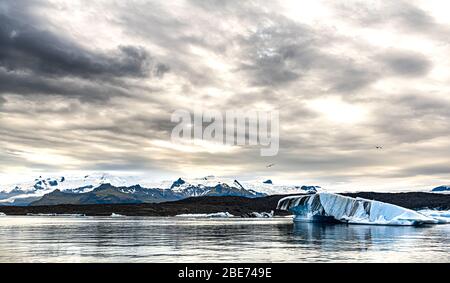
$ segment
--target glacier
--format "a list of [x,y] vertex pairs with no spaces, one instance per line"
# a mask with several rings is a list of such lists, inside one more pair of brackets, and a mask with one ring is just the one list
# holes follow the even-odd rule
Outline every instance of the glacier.
[[277,209],[284,210],[288,210],[294,213],[294,222],[337,222],[353,224],[390,225],[405,226],[409,226],[427,224],[436,224],[443,223],[442,220],[436,218],[431,215],[426,215],[422,213],[408,209],[395,205],[377,201],[358,198],[353,198],[331,193],[324,193],[320,193],[296,196],[289,196],[281,199],[278,203]]

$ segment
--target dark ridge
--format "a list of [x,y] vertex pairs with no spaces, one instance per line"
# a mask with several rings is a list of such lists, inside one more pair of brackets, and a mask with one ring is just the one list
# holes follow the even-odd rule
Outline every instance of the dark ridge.
[[[276,215],[285,215],[289,213],[275,209],[279,200],[288,195],[275,195],[257,198],[250,198],[235,196],[215,196],[193,197],[176,201],[157,203],[121,204],[101,204],[79,205],[65,204],[67,205],[39,206],[0,206],[0,211],[8,215],[20,215],[44,213],[47,214],[84,214],[90,216],[108,216],[113,213],[131,216],[173,216],[181,214],[228,212],[236,216],[242,216],[252,212],[269,212],[274,209]],[[438,209],[450,209],[450,195],[442,194],[413,192],[407,193],[386,193],[361,192],[357,193],[343,193],[342,195],[353,197],[358,197],[385,202],[398,205],[410,209],[433,208]]]
[[[121,204],[105,204],[83,205],[74,205],[68,204],[62,205],[40,206],[10,206],[0,207],[0,211],[8,215],[45,214],[84,214],[90,216],[108,216],[113,213],[130,216],[174,216],[180,214],[228,212],[234,215],[239,216],[254,212],[269,212],[276,209],[278,200],[285,196],[272,196],[250,199],[250,198],[234,196],[215,196],[193,197],[177,201],[160,203]],[[285,215],[289,213],[283,211],[276,211],[276,215]]]
[[176,187],[178,187],[186,183],[183,179],[180,178],[174,182],[173,183],[170,188],[172,189]]

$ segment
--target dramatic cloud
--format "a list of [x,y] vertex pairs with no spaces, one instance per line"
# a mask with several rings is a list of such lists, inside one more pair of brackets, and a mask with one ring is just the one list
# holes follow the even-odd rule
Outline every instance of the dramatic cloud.
[[74,76],[88,78],[96,76],[108,77],[135,76],[144,76],[148,74],[150,62],[149,61],[149,56],[143,48],[128,46],[119,46],[118,50],[105,54],[91,52],[79,47],[76,43],[69,42],[48,32],[39,30],[29,25],[21,25],[7,16],[0,15],[0,60],[2,67],[9,71],[27,71],[44,74],[50,76]]
[[[237,178],[270,178],[276,182],[308,183],[343,189],[421,188],[450,182],[450,171],[444,169],[450,160],[450,89],[449,78],[450,58],[448,4],[423,1],[269,1],[151,1],[74,1],[9,0],[0,2],[0,177],[17,174],[39,174],[63,171],[112,171],[139,172],[152,177],[191,175],[231,175]],[[259,148],[254,146],[196,145],[180,145],[171,142],[170,135],[174,125],[170,120],[172,111],[179,109],[193,110],[198,108],[217,110],[278,110],[280,114],[280,151],[276,157],[261,157]],[[277,163],[271,169],[266,168],[267,163]],[[384,150],[377,150],[376,145],[384,145]]]
[[392,51],[387,53],[380,56],[379,57],[380,60],[385,63],[389,70],[393,71],[392,72],[401,76],[422,76],[426,75],[431,68],[431,64],[429,60],[423,55],[409,52],[400,52]]
[[120,45],[115,49],[106,51],[90,50],[67,38],[62,34],[55,34],[39,27],[40,23],[36,18],[31,16],[24,18],[12,9],[5,9],[0,12],[0,89],[1,93],[26,94],[40,94],[76,96],[86,100],[106,99],[110,96],[119,95],[127,95],[127,85],[119,78],[145,78],[151,76],[161,78],[169,71],[169,67],[161,63],[156,62],[142,46]]

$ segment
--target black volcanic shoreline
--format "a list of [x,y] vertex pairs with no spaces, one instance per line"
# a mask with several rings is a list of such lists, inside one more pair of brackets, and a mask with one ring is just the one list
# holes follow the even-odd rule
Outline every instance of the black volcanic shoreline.
[[[255,212],[269,212],[274,209],[276,215],[285,215],[290,213],[275,210],[278,200],[287,195],[274,195],[260,198],[251,198],[227,196],[217,196],[195,197],[177,201],[160,203],[130,204],[106,204],[84,205],[63,205],[41,206],[0,206],[0,211],[8,215],[49,214],[84,214],[88,216],[108,216],[114,213],[129,216],[174,216],[180,214],[211,213],[220,212],[228,212],[236,216],[243,216],[248,213]],[[391,193],[360,192],[358,193],[341,193],[343,195],[381,201],[412,209],[428,208],[433,209],[450,209],[450,194],[422,193],[423,192]]]

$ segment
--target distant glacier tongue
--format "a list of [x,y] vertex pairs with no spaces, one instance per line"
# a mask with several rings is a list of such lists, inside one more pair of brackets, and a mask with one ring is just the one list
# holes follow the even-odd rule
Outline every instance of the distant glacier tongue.
[[279,201],[277,208],[283,210],[287,210],[292,211],[295,215],[294,221],[332,221],[355,224],[392,225],[407,225],[438,224],[438,220],[415,211],[387,203],[359,198],[353,198],[331,193],[319,193],[307,195],[285,197]]

